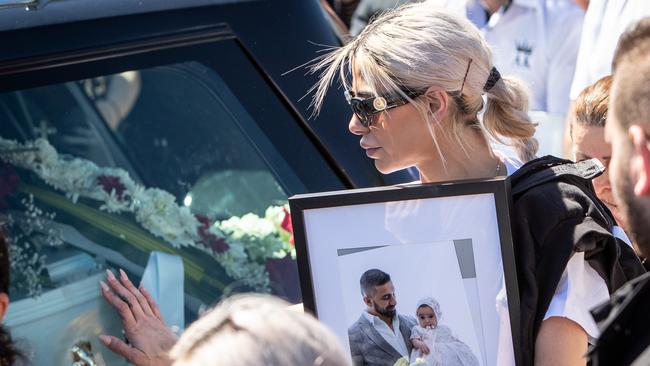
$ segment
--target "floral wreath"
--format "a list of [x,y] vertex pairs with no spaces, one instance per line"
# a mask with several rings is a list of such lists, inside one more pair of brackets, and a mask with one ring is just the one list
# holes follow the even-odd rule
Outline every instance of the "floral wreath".
[[[207,216],[192,213],[188,207],[178,205],[174,196],[168,192],[157,188],[147,188],[135,182],[124,169],[116,168],[101,168],[89,160],[60,156],[54,147],[46,140],[41,138],[24,143],[0,138],[0,160],[13,166],[33,172],[47,184],[65,193],[66,198],[75,204],[80,197],[101,202],[99,209],[108,213],[131,213],[137,222],[151,234],[166,241],[174,248],[193,247],[211,255],[223,268],[228,276],[258,291],[269,292],[269,274],[264,262],[268,259],[295,258],[291,221],[287,205],[268,207],[263,218],[251,213],[221,221],[211,222]],[[11,191],[21,188],[16,178],[10,178],[6,184],[0,186],[0,204]],[[41,193],[38,188],[23,187],[32,203],[33,196]]]

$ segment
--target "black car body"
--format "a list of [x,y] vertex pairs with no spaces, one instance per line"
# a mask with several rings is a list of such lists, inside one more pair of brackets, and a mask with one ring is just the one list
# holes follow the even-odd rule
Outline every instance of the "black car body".
[[182,0],[93,0],[89,1],[61,0],[22,7],[0,2],[0,216],[12,247],[12,304],[5,320],[17,338],[25,338],[33,351],[35,364],[68,364],[88,358],[109,365],[121,363],[95,340],[100,332],[119,334],[119,321],[99,296],[98,285],[103,270],[121,268],[153,289],[171,326],[183,327],[223,296],[238,291],[266,291],[299,302],[300,297],[285,203],[288,196],[300,193],[381,185],[412,179],[404,172],[382,177],[346,129],[350,111],[341,95],[328,95],[321,115],[313,119],[305,95],[316,79],[300,66],[318,56],[324,45],[339,44],[317,0]]

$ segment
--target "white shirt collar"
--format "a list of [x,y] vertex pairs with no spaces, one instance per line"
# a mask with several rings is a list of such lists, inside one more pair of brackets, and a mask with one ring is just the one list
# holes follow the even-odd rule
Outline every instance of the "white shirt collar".
[[[476,25],[480,28],[482,28],[486,26],[492,28],[499,22],[501,17],[505,14],[503,6],[495,13],[488,17],[486,11],[480,1],[481,0],[466,0],[465,5],[465,15]],[[512,2],[509,6],[508,10],[514,6],[524,8],[530,10],[537,10],[540,5],[539,1],[546,1],[544,0],[512,0]],[[456,0],[450,0],[448,2],[458,1]]]
[[627,235],[621,227],[617,225],[614,225],[612,229],[612,233],[613,235],[621,240],[631,247],[633,247],[631,241]]
[[[364,317],[372,324],[374,324],[377,322],[385,323],[382,319],[377,316],[371,314],[366,310],[364,310],[363,313]],[[394,317],[392,322],[394,330],[395,329],[399,329],[399,318],[397,312]]]
[[408,350],[407,341],[402,333],[401,333],[399,317],[397,314],[393,317],[392,324],[388,325],[380,318],[371,314],[364,310],[364,315],[371,325],[388,344],[396,350],[399,354],[408,359],[409,350]]

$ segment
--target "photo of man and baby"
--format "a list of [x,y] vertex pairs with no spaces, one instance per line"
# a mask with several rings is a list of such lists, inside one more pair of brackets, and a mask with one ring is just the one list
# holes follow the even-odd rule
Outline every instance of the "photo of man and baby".
[[348,326],[347,339],[354,365],[403,366],[466,366],[493,365],[493,344],[486,344],[485,337],[494,338],[482,318],[481,298],[476,281],[476,274],[471,239],[458,241],[363,248],[339,251],[339,270],[343,294],[344,314]]
[[396,308],[397,302],[394,285],[389,274],[378,269],[369,269],[361,276],[360,283],[364,302],[368,308],[349,329],[348,334],[352,358],[355,365],[393,365],[408,356],[408,365],[443,366],[441,365],[469,366],[479,365],[478,359],[467,345],[454,336],[450,327],[441,323],[442,313],[439,302],[429,296],[418,300],[415,312],[416,318],[398,314]]

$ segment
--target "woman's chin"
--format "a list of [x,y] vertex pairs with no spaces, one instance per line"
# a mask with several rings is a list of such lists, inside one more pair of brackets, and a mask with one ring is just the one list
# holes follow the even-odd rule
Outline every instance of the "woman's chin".
[[380,173],[385,174],[389,174],[397,171],[402,169],[404,168],[394,166],[394,165],[380,159],[375,159],[374,162],[376,168]]

